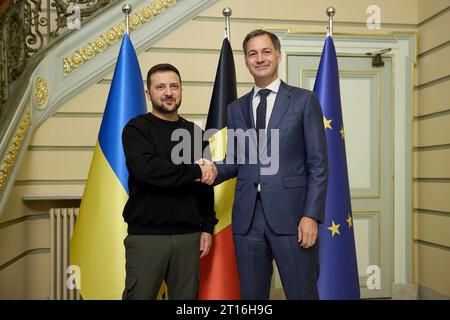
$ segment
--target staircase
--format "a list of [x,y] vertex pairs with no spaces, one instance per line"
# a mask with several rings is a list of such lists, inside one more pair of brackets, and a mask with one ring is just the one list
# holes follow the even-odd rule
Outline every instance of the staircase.
[[217,1],[215,0],[132,0],[127,1],[107,0],[80,0],[76,1],[50,0],[17,0],[3,2],[0,10],[0,217],[12,188],[21,159],[36,128],[55,113],[62,104],[101,79],[113,70],[119,49],[121,38],[125,31],[124,17],[121,8],[126,3],[131,4],[133,9],[130,19],[131,37],[137,53],[149,48],[157,41]]

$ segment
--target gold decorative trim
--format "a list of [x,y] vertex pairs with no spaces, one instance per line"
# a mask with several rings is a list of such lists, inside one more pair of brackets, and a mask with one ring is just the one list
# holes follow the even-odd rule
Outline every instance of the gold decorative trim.
[[42,110],[43,108],[44,110],[47,105],[49,96],[49,87],[47,82],[45,78],[38,76],[35,81],[35,93],[34,91],[37,108]]
[[31,122],[31,114],[28,109],[24,114],[11,144],[5,157],[2,162],[0,166],[0,191],[2,191],[6,185],[7,179],[9,175],[13,168],[22,143],[24,139]]
[[[124,22],[122,22],[118,25],[112,27],[94,40],[90,41],[86,44],[63,59],[64,77],[67,76],[86,62],[92,59],[102,52],[106,50],[120,40],[125,32],[126,27]],[[138,10],[136,13],[131,15],[130,20],[130,30],[135,30],[140,28],[144,24],[152,20],[156,16],[162,13],[162,12],[176,4],[176,0],[158,0],[151,3]]]

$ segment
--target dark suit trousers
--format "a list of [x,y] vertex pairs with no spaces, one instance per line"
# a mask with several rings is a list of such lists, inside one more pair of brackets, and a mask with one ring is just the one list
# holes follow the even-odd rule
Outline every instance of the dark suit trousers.
[[298,235],[282,235],[274,233],[267,222],[261,201],[258,196],[256,204],[252,223],[248,232],[244,235],[233,234],[240,279],[241,298],[247,300],[265,300],[269,299],[270,290],[273,271],[272,263],[274,258],[279,271],[284,291],[287,299],[318,299],[317,283],[319,271],[318,241],[313,247],[305,249],[298,245]]

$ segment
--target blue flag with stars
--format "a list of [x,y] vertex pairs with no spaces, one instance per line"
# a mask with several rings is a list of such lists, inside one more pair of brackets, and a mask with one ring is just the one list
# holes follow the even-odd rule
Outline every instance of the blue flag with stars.
[[336,53],[332,37],[328,36],[325,42],[315,83],[314,90],[321,104],[324,118],[324,123],[328,147],[329,179],[327,192],[325,222],[319,226],[320,253],[320,269],[318,285],[320,299],[329,300],[360,299],[360,294],[352,214],[345,145],[345,136],[340,98],[339,74]]

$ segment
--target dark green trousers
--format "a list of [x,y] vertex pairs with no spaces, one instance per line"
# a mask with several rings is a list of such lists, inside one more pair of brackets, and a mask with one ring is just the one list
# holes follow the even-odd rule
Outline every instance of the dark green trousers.
[[197,299],[199,279],[200,235],[200,231],[196,233],[169,235],[128,235],[124,240],[126,259],[126,275],[125,288],[123,295],[123,300],[147,300],[156,299],[163,280],[165,280],[168,290],[168,298],[174,300]]

